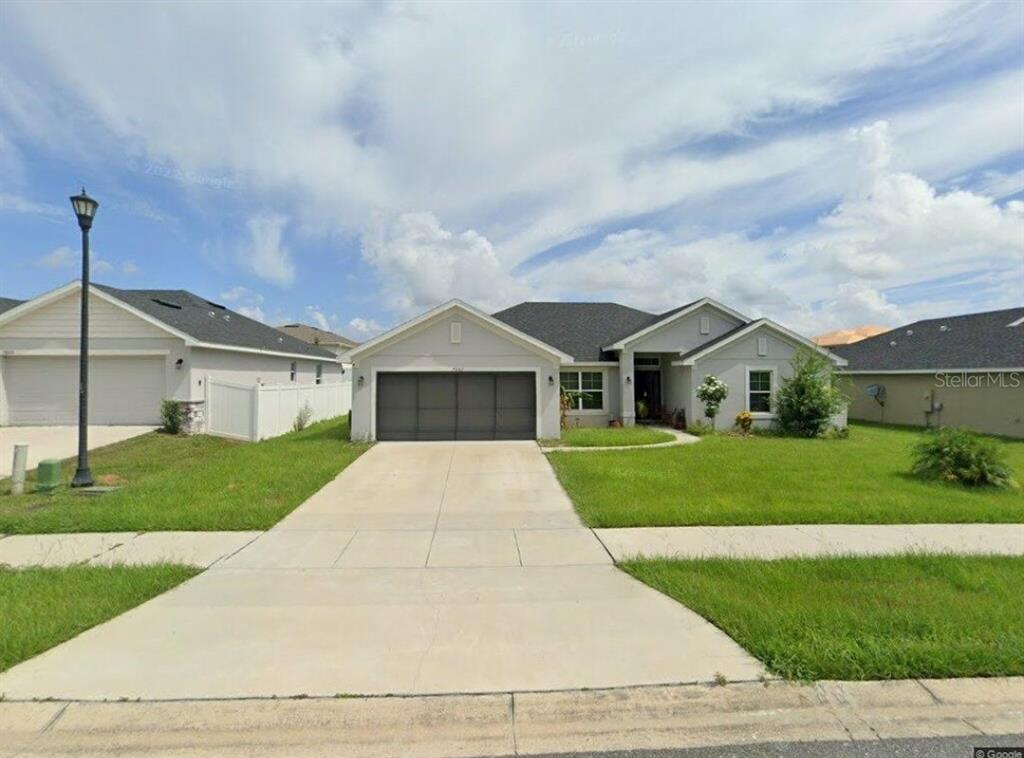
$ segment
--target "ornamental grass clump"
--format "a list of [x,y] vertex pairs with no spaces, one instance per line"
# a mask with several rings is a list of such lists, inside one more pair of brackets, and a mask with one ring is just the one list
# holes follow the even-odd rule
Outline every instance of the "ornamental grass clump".
[[927,433],[913,448],[913,473],[921,477],[969,487],[981,487],[1016,488],[1017,484],[1006,461],[1004,449],[994,440],[972,432],[963,428],[943,427]]

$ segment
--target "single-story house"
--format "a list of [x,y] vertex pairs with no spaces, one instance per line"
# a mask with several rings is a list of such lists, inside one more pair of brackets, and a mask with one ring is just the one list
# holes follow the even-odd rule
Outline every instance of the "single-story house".
[[[247,385],[292,383],[313,384],[341,380],[342,366],[334,352],[307,343],[185,290],[126,290],[94,283],[90,288],[90,351],[89,414],[91,424],[159,424],[161,400],[168,398],[187,404],[191,426],[201,422],[206,377]],[[5,309],[0,303],[0,425],[60,425],[77,423],[81,284],[76,281]]]
[[849,418],[879,422],[925,426],[966,426],[985,433],[1024,438],[1024,307],[917,321],[850,345],[835,348],[849,363],[842,371],[851,381]]
[[338,356],[356,347],[359,343],[346,337],[318,327],[300,323],[293,323],[276,327],[281,331],[303,341],[326,349]]
[[709,298],[703,298],[658,315],[614,303],[529,302],[489,315],[460,300],[452,300],[349,351],[343,359],[352,364],[352,437],[371,440],[508,439],[554,438],[560,435],[560,386],[570,390],[575,407],[568,415],[572,424],[603,427],[615,418],[624,425],[658,417],[663,412],[684,412],[690,421],[704,416],[695,392],[706,374],[716,375],[730,386],[730,394],[720,408],[720,424],[731,425],[737,412],[750,410],[760,426],[773,421],[769,398],[790,371],[790,361],[797,349],[819,350],[840,366],[846,362],[800,335],[768,319],[753,319]]

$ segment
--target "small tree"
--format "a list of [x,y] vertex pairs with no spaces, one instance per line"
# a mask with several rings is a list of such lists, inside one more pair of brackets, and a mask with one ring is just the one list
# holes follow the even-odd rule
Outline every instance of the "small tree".
[[696,394],[698,399],[704,406],[705,415],[710,421],[713,430],[715,425],[715,420],[722,402],[728,395],[728,385],[723,381],[712,375],[706,375],[703,382],[697,389]]
[[780,427],[785,433],[806,437],[817,437],[828,428],[832,417],[846,408],[847,400],[840,389],[834,365],[828,357],[816,351],[800,349],[791,360],[792,376],[783,380],[780,388],[772,399]]

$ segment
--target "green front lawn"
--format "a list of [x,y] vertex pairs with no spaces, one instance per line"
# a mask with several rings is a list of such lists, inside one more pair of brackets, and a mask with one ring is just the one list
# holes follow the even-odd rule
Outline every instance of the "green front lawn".
[[793,679],[829,679],[850,680],[1024,675],[1024,557],[890,556],[891,557],[759,560],[643,560],[619,564],[631,575],[689,607],[715,624],[779,675]]
[[[90,465],[97,484],[119,485],[121,490],[97,497],[86,497],[65,487],[54,495],[9,496],[9,480],[0,483],[0,533],[48,533],[102,531],[211,530],[250,530],[267,529],[332,479],[368,447],[348,441],[347,421],[339,419],[313,425],[305,430],[257,443],[244,443],[211,436],[183,437],[152,433],[90,452]],[[75,468],[74,459],[64,464],[64,482],[70,481]]]
[[[695,444],[650,450],[603,451],[582,455],[549,454],[548,458],[585,522],[592,527],[822,523],[915,523],[1024,522],[1024,490],[969,489],[921,480],[910,474],[911,447],[922,431],[854,424],[847,440],[768,437],[710,436]],[[1004,442],[1016,479],[1024,483],[1024,441]]]
[[59,568],[0,569],[0,668],[1,672],[140,604],[199,573],[199,569],[186,566],[164,564],[151,566],[78,566]]
[[618,447],[640,446],[674,441],[675,437],[666,431],[639,426],[616,428],[608,427],[581,427],[562,430],[561,439],[541,440],[541,445],[547,447],[599,447],[603,446]]

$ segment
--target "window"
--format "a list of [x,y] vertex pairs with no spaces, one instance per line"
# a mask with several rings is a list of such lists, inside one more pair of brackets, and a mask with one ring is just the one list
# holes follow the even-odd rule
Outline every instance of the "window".
[[560,372],[560,383],[562,388],[571,394],[572,400],[572,406],[574,410],[587,410],[598,411],[603,410],[603,373],[599,371],[577,371],[572,372]]
[[297,362],[291,362],[290,367],[290,381],[295,382],[297,377]]
[[748,410],[753,413],[770,413],[770,399],[772,384],[772,370],[748,370]]
[[315,370],[315,384],[319,385],[322,383],[323,369],[322,363],[317,363]]
[[639,356],[634,358],[634,365],[636,369],[645,368],[660,368],[660,358],[656,356]]
[[700,334],[705,335],[710,333],[710,318],[707,316],[701,316],[699,319],[699,328]]

